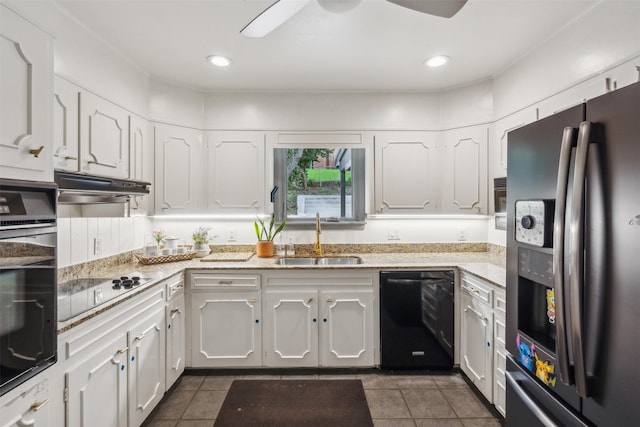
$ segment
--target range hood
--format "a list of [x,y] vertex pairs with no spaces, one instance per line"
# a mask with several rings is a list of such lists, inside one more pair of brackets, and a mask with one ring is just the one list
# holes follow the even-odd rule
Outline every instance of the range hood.
[[148,182],[105,177],[59,171],[54,171],[54,179],[59,188],[58,203],[63,204],[87,204],[110,203],[124,203],[129,201],[131,196],[148,195],[151,184]]

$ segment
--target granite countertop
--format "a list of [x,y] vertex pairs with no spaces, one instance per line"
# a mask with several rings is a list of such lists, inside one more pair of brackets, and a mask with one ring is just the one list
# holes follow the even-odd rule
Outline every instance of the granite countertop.
[[317,270],[357,270],[362,269],[391,270],[434,268],[456,268],[481,277],[500,287],[506,286],[504,257],[484,252],[467,252],[429,253],[357,253],[349,254],[341,253],[340,256],[358,256],[364,260],[362,264],[351,265],[311,266],[286,266],[274,264],[277,257],[265,258],[252,257],[245,261],[233,261],[201,262],[199,258],[187,261],[149,265],[137,263],[120,264],[116,267],[105,268],[92,272],[91,277],[116,277],[133,272],[151,280],[145,284],[129,291],[82,314],[63,322],[58,322],[58,333],[64,332],[83,322],[104,312],[113,306],[121,303],[156,285],[162,281],[187,270],[302,270],[310,269]]

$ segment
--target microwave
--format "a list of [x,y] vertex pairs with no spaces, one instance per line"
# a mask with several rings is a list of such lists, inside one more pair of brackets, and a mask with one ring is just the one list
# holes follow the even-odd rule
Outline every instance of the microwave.
[[494,202],[495,224],[495,228],[501,230],[506,230],[506,217],[507,195],[507,177],[500,177],[498,178],[494,178]]

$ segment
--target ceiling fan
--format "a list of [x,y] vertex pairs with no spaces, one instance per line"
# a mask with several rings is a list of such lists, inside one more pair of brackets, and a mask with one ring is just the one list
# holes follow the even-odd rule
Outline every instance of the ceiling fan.
[[[263,37],[269,33],[300,11],[304,7],[312,0],[275,0],[275,2],[262,12],[241,30],[240,34],[247,37],[258,38]],[[468,0],[385,0],[400,6],[423,13],[451,19],[465,4]],[[334,12],[342,12],[350,9],[356,6],[362,0],[317,0],[320,5],[325,9]]]

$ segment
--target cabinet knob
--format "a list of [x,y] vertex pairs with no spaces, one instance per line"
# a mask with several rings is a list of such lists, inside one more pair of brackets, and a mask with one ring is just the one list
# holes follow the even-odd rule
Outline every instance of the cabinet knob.
[[40,402],[35,402],[30,406],[30,410],[34,412],[38,411],[40,409],[45,405],[48,403],[48,399],[46,399]]
[[307,306],[308,305],[313,301],[313,298],[309,298],[307,302]]
[[177,309],[173,309],[170,311],[170,315],[173,317],[176,313],[181,313],[180,309],[175,308]]
[[35,149],[30,149],[29,152],[32,155],[37,158],[38,158],[42,151],[44,150],[45,146],[40,146],[39,148]]

